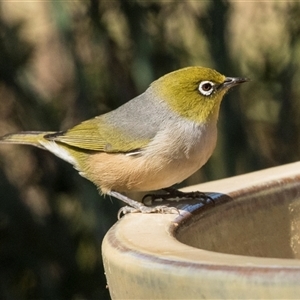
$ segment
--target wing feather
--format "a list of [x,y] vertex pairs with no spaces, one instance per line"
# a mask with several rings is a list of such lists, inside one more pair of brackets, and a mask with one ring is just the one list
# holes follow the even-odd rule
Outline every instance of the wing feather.
[[149,143],[149,139],[136,139],[128,134],[126,135],[121,129],[109,124],[105,123],[105,126],[102,117],[96,117],[96,118],[85,121],[78,125],[64,132],[59,132],[45,136],[46,139],[66,144],[75,147],[87,150],[109,152],[119,152],[126,153],[138,150],[144,147]]
[[47,139],[66,144],[75,147],[95,151],[130,153],[135,152],[137,153],[149,144],[149,143],[161,129],[165,127],[165,122],[171,119],[173,115],[166,104],[157,99],[155,94],[149,88],[146,93],[142,94],[114,110],[108,113],[83,122],[67,131],[48,135]]

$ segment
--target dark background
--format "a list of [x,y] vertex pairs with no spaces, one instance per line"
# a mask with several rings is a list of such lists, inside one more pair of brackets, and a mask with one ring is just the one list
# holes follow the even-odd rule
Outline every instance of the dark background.
[[[144,91],[151,82],[167,72],[191,65],[200,65],[214,68],[225,75],[250,77],[252,81],[230,92],[222,103],[219,125],[219,137],[217,149],[208,164],[182,185],[188,185],[248,172],[298,160],[300,143],[300,69],[300,5],[296,2],[239,2],[214,0],[210,1],[106,1],[86,0],[80,1],[0,2],[0,135],[21,130],[63,130],[91,117],[101,114],[117,107]],[[0,299],[108,299],[100,249],[103,236],[116,220],[116,214],[121,204],[118,200],[102,199],[94,185],[79,176],[71,166],[47,152],[32,147],[0,145]]]

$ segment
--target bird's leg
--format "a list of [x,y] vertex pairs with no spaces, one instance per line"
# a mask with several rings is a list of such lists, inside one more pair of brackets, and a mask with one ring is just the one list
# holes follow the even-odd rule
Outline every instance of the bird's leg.
[[124,202],[130,206],[125,206],[120,209],[118,213],[118,219],[119,219],[124,215],[130,213],[138,213],[136,212],[145,213],[173,213],[171,214],[178,213],[179,215],[179,211],[177,208],[173,207],[169,207],[165,205],[156,206],[152,207],[145,206],[144,204],[134,200],[124,195],[114,191],[110,191],[109,193],[108,191],[108,195],[112,196]]
[[165,194],[146,194],[143,198],[142,200],[143,204],[146,198],[150,198],[151,202],[159,200],[174,200],[179,199],[177,200],[184,199],[200,199],[205,203],[209,202],[213,202],[214,204],[214,200],[211,197],[204,193],[199,191],[187,192],[183,192],[171,187],[167,188],[162,189],[168,193]]

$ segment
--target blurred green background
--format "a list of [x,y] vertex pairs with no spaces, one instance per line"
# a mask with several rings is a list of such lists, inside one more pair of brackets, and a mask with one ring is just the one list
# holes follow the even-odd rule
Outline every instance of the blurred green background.
[[[21,130],[63,130],[79,122],[117,107],[144,91],[151,82],[167,72],[191,65],[200,65],[214,68],[228,76],[248,76],[252,81],[230,92],[222,103],[219,125],[219,137],[217,149],[208,164],[183,184],[188,185],[248,172],[298,160],[300,151],[300,3],[279,1],[253,2],[216,0],[206,1],[101,1],[97,0],[71,1],[0,1],[0,135]],[[102,265],[100,249],[103,236],[115,222],[120,201],[100,198],[95,186],[79,176],[71,166],[46,152],[32,147],[1,145],[0,150],[0,299],[109,299]]]

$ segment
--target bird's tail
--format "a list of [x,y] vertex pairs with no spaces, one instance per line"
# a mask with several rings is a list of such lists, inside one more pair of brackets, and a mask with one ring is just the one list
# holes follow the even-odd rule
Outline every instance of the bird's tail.
[[2,143],[21,144],[34,146],[49,151],[55,155],[68,162],[73,165],[76,169],[81,170],[79,163],[77,158],[85,155],[83,151],[79,151],[74,148],[74,149],[65,144],[56,142],[48,139],[48,135],[54,134],[58,132],[56,132],[26,131],[25,132],[21,132],[13,134],[8,134],[0,138],[0,144]]
[[22,144],[35,146],[44,149],[46,149],[43,144],[46,141],[44,137],[45,135],[55,133],[53,132],[43,132],[37,131],[39,132],[29,131],[24,131],[26,132],[21,132],[13,134],[8,134],[2,137],[0,137],[0,143]]

